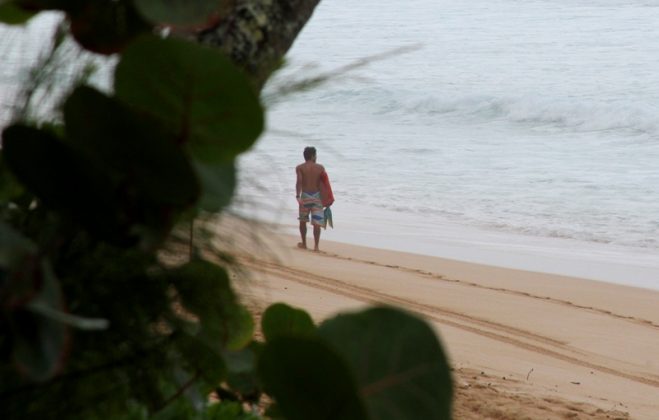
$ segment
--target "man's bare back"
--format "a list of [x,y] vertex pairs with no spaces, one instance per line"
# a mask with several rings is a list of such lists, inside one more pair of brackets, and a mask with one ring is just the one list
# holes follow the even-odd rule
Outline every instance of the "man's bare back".
[[298,193],[302,192],[313,193],[320,191],[320,183],[321,175],[325,170],[323,166],[312,161],[306,161],[296,167],[297,179]]

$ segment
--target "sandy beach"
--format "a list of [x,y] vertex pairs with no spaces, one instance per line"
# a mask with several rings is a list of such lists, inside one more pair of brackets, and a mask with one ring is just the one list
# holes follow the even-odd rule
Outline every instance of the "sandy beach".
[[659,412],[659,292],[568,277],[494,267],[439,258],[324,241],[321,254],[295,248],[297,238],[286,234],[274,234],[258,229],[238,229],[224,226],[218,229],[223,238],[232,237],[231,250],[239,252],[239,262],[247,270],[249,280],[234,283],[257,317],[270,303],[283,302],[306,309],[317,322],[337,313],[376,304],[394,305],[423,316],[435,328],[448,352],[453,367],[456,390],[455,419],[616,419],[658,419]]

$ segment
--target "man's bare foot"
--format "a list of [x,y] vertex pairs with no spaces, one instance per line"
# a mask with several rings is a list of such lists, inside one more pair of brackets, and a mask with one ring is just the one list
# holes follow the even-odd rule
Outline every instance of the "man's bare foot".
[[307,248],[306,244],[305,244],[301,242],[300,241],[297,245],[298,248],[303,249],[307,249]]
[[319,248],[317,246],[315,249],[314,247],[314,252],[320,252]]

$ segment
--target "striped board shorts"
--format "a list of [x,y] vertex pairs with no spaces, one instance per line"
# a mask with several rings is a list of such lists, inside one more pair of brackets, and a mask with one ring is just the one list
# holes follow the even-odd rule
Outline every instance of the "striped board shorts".
[[324,211],[321,199],[320,192],[310,193],[302,192],[300,197],[299,214],[298,220],[306,222],[309,222],[309,217],[310,215],[312,224],[320,226],[324,226]]

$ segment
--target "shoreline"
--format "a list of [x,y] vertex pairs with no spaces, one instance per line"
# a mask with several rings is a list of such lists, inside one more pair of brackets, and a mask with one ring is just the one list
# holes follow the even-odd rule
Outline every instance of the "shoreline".
[[237,229],[234,221],[218,226],[219,235],[238,235],[229,246],[239,252],[239,260],[251,275],[251,280],[236,285],[257,316],[271,303],[282,301],[306,309],[318,323],[337,313],[375,304],[394,305],[421,315],[438,331],[451,360],[456,388],[456,418],[567,418],[628,418],[653,419],[659,412],[659,363],[656,359],[659,349],[659,292],[650,290],[571,277],[489,266],[430,256],[365,247],[325,240],[321,242],[322,254],[297,249],[295,235],[268,232],[248,225]]
[[[625,285],[659,291],[659,255],[655,250],[583,241],[570,238],[540,237],[504,231],[491,230],[450,222],[439,223],[413,215],[384,209],[369,209],[368,215],[358,212],[353,204],[337,203],[332,206],[336,228],[322,231],[321,241],[329,240],[348,244],[450,259],[470,263],[594,280],[605,283]],[[255,219],[277,226],[278,230],[297,236],[296,210],[291,203],[278,202],[270,207],[259,205],[264,197],[252,196],[250,202],[258,204],[246,208],[245,214],[254,214]],[[312,238],[309,232],[308,240]]]

